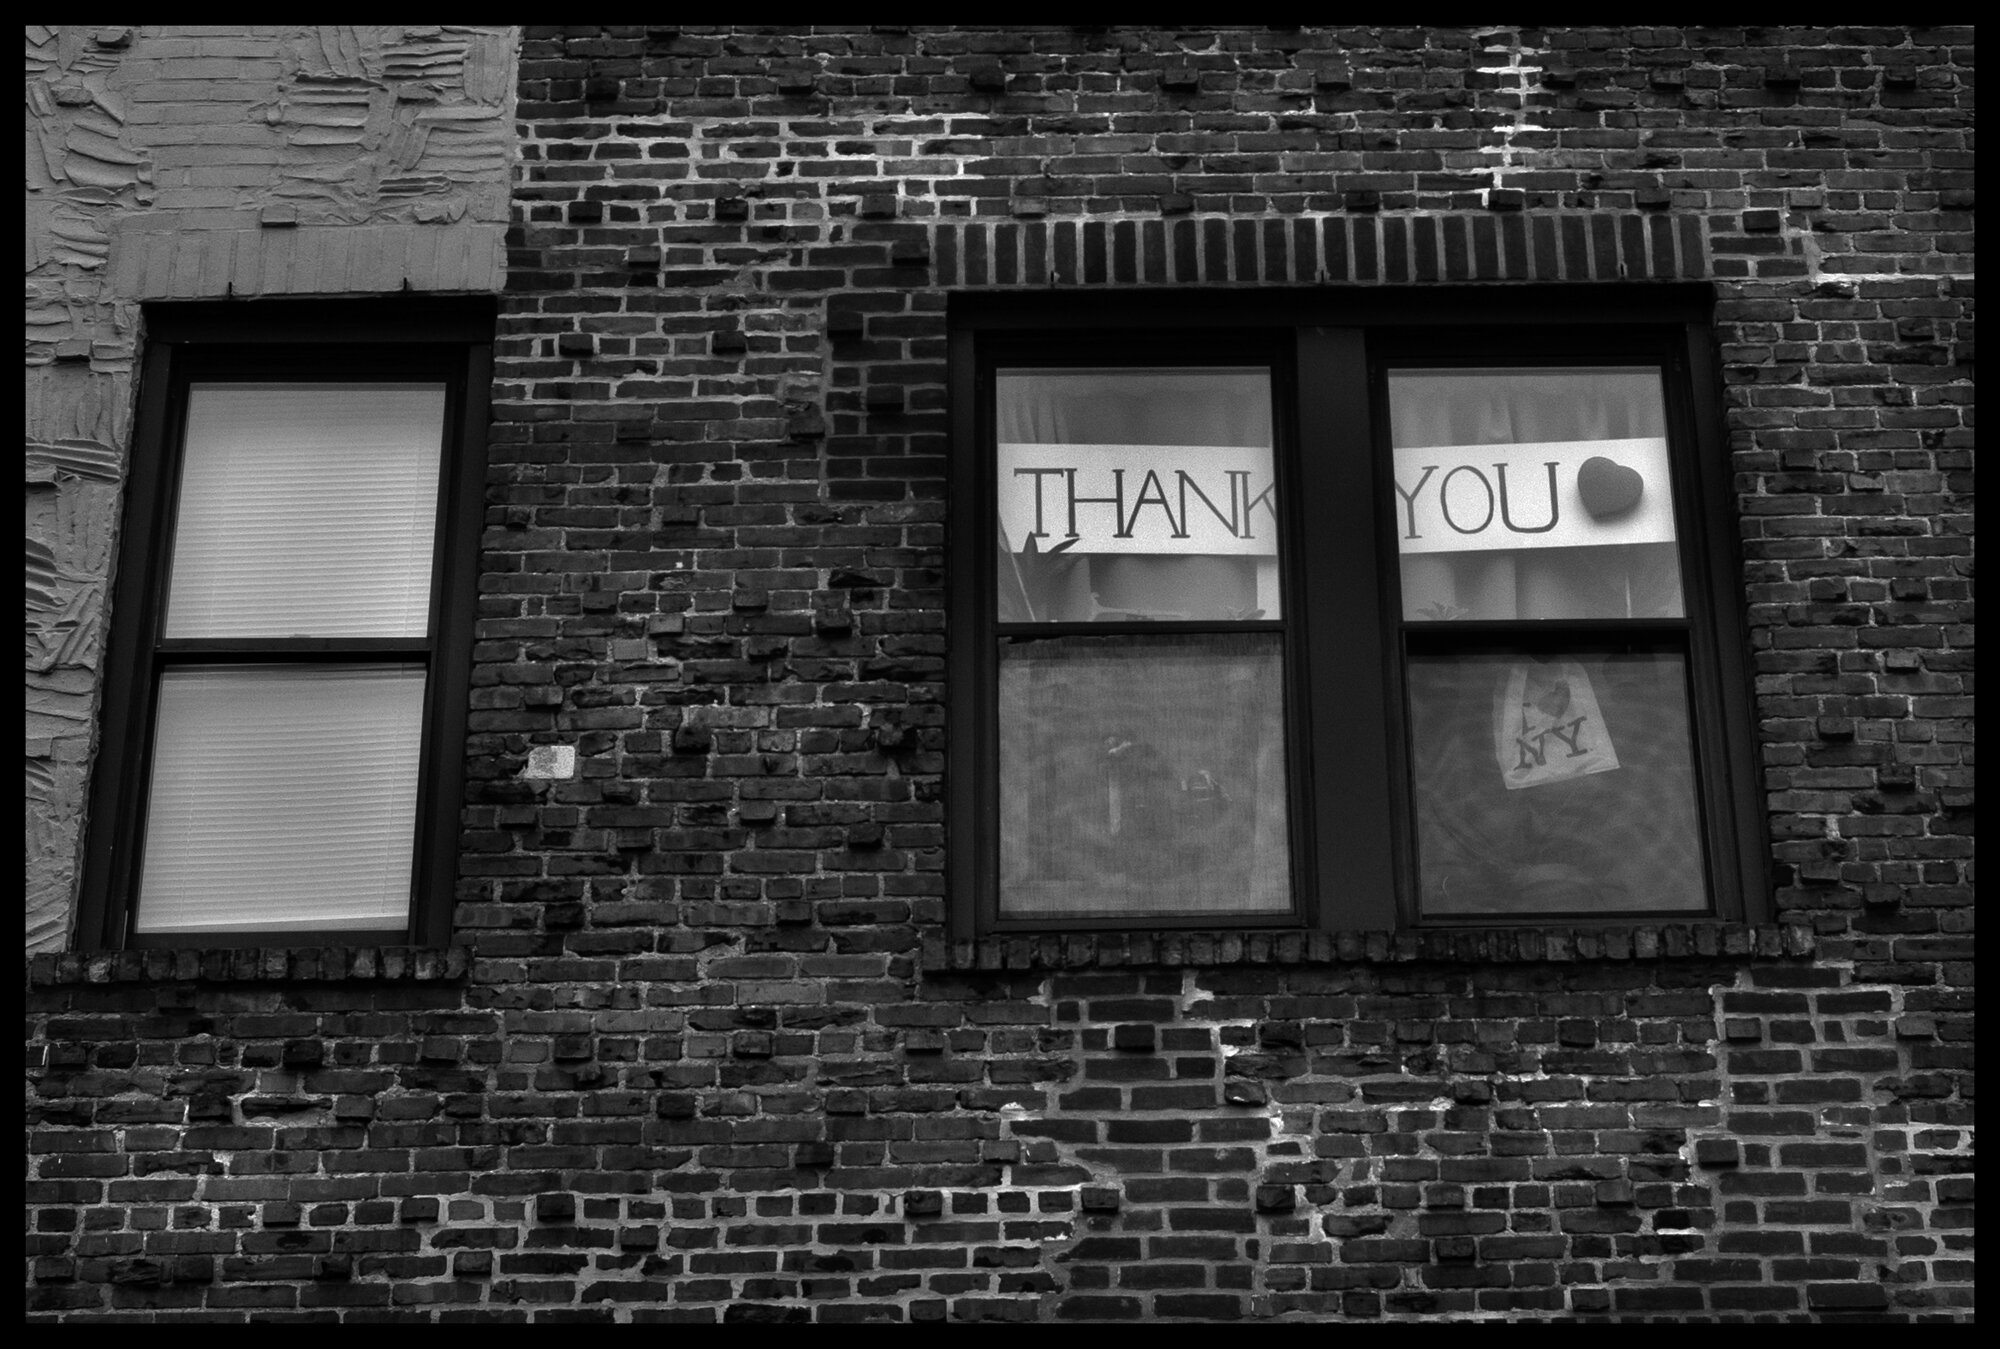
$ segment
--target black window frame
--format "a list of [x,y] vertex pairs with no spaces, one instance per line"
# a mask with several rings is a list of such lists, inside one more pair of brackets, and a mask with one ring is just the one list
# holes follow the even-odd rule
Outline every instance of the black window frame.
[[[947,502],[948,601],[947,914],[955,938],[1178,929],[1359,931],[1619,927],[1666,922],[1752,923],[1770,917],[1769,844],[1758,782],[1739,538],[1711,321],[1715,293],[1704,283],[1249,293],[953,294],[948,301],[952,447]],[[998,913],[997,641],[994,520],[995,370],[1003,366],[1157,364],[1127,354],[1171,351],[1173,365],[1245,364],[1244,351],[1267,353],[1272,371],[1286,654],[1285,678],[1294,910],[1286,919],[1149,916],[1130,919],[1001,919]],[[1690,702],[1711,900],[1710,910],[1419,916],[1405,669],[1386,396],[1390,368],[1451,366],[1657,365],[1663,377],[1684,602]],[[1634,620],[1545,623],[1528,641],[1548,644],[1587,633],[1613,640],[1642,640]],[[1523,626],[1452,624],[1457,633],[1420,632],[1425,647],[1523,641]]]
[[[97,759],[93,769],[83,875],[73,946],[84,949],[409,945],[442,946],[448,941],[455,883],[481,530],[496,304],[478,296],[174,304],[145,306],[144,350],[111,609]],[[421,661],[426,669],[410,911],[404,927],[365,930],[249,929],[134,933],[160,676],[176,663],[330,663]],[[161,632],[172,558],[189,386],[198,381],[313,383],[440,381],[446,393],[428,624],[424,638],[164,639]]]

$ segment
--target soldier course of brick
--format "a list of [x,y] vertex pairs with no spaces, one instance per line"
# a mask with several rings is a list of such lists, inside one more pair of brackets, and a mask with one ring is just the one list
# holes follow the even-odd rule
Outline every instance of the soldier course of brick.
[[[448,945],[97,952],[38,937],[28,964],[29,1317],[837,1322],[1010,1320],[1969,1319],[1972,1305],[1971,683],[1972,31],[1961,28],[572,28],[437,39],[463,61],[440,127],[511,102],[513,130],[455,901]],[[996,292],[1067,296],[1524,285],[1710,286],[1743,593],[1772,891],[1755,920],[1407,933],[1219,932],[975,936],[947,924],[949,318],[955,299]],[[270,219],[261,197],[229,229],[363,231],[432,270],[334,285],[333,293],[480,291],[478,262],[443,268],[430,234],[482,218],[476,184],[455,215],[368,201],[326,221]],[[436,80],[404,35],[320,36],[302,83],[377,89]],[[223,285],[147,289],[145,257],[115,250],[86,272],[121,315],[152,298],[255,304]],[[83,829],[80,789],[46,798],[63,840]],[[391,128],[356,152],[430,170]],[[214,88],[226,98],[232,59],[188,50]],[[567,776],[530,768],[545,746],[575,749]],[[30,690],[68,668],[30,644]],[[165,250],[164,201],[130,248]],[[112,511],[117,469],[88,477]],[[245,184],[278,171],[246,149]]]

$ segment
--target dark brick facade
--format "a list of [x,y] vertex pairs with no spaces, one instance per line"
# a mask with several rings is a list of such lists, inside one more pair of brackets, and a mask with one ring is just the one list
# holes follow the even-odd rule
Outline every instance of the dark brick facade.
[[[519,167],[499,347],[456,937],[453,949],[38,956],[30,968],[29,1312],[56,1315],[719,1321],[1498,1318],[1957,1318],[1971,1315],[1971,34],[1969,29],[842,29],[813,32],[529,28],[519,46]],[[946,311],[955,292],[1119,289],[1673,281],[1715,285],[1779,923],[1412,936],[955,940],[944,928]],[[533,745],[574,746],[575,778],[524,777]]]

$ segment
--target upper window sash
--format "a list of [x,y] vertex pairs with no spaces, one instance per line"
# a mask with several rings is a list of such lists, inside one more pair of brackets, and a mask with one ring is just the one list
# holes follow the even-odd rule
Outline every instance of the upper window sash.
[[1282,616],[1271,376],[1267,367],[1183,366],[1002,367],[995,370],[995,468],[998,620],[1002,624],[1274,621]]
[[163,639],[320,638],[380,637],[427,640],[431,632],[449,387],[445,382],[234,380],[202,379],[188,386],[163,624]]

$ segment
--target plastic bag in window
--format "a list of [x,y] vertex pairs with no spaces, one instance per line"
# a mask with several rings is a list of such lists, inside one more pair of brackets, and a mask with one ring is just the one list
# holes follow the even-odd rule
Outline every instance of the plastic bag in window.
[[1510,665],[1496,687],[1493,725],[1495,750],[1505,787],[1511,790],[1540,786],[1618,769],[1620,763],[1586,667],[1576,662],[1517,662]]

